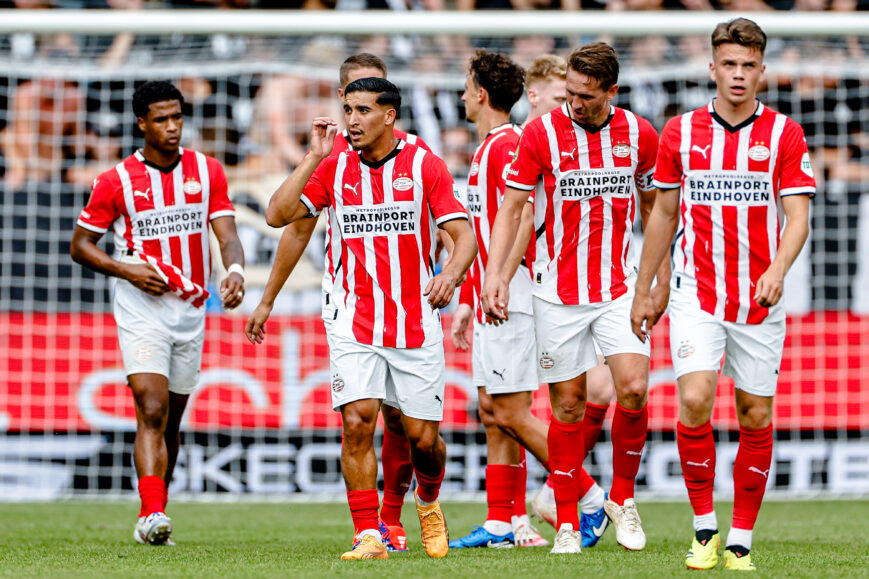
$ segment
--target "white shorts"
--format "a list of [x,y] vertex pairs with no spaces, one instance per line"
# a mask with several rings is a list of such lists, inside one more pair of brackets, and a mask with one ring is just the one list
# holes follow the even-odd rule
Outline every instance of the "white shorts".
[[127,376],[139,373],[154,373],[168,377],[170,393],[190,394],[199,386],[205,327],[205,309],[192,306],[170,292],[157,298],[139,290],[125,280],[118,280],[114,287],[113,310],[118,329],[119,340]]
[[536,297],[533,302],[538,358],[538,374],[540,382],[553,383],[575,378],[598,364],[596,345],[605,358],[617,354],[632,353],[650,357],[650,345],[648,341],[641,343],[631,330],[630,315],[634,292],[630,292],[612,301],[587,305],[567,305],[555,304]]
[[392,348],[364,344],[326,332],[329,345],[332,403],[335,410],[348,403],[364,399],[380,399],[387,405],[397,408],[406,416],[417,419],[439,421],[443,420],[443,406],[445,387],[445,361],[443,343],[438,343],[418,348]]
[[721,356],[726,354],[722,372],[734,379],[736,388],[757,396],[773,396],[776,391],[779,368],[782,356],[786,327],[785,311],[779,306],[760,324],[744,324],[721,321],[675,294],[669,303],[671,356],[676,379],[691,372],[706,371],[718,372],[721,367]]
[[487,394],[506,394],[537,390],[539,386],[536,368],[536,346],[534,332],[534,321],[532,315],[511,312],[507,322],[499,326],[474,321],[473,344],[473,384],[477,387],[485,387]]

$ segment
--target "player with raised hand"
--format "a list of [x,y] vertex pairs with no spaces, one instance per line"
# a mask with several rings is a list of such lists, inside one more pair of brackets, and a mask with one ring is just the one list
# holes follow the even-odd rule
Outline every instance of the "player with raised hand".
[[[567,63],[561,56],[546,54],[536,58],[526,71],[525,84],[530,108],[523,127],[540,116],[562,106],[566,100],[566,84]],[[586,413],[583,422],[583,433],[586,457],[591,451],[599,437],[604,419],[613,394],[612,374],[603,362],[602,356],[598,354],[599,364],[586,373],[587,395]],[[603,490],[584,468],[580,472],[580,532],[582,539],[582,547],[592,547],[599,541],[608,526],[608,520],[603,507],[606,496]],[[532,499],[531,508],[533,514],[557,528],[556,507],[551,474]],[[521,496],[522,500],[514,503],[517,515],[524,514],[525,505],[524,500],[527,482],[524,476],[518,481],[517,498]],[[533,262],[534,245],[532,244],[527,258],[529,262]],[[531,207],[527,206],[523,211],[531,211]],[[524,449],[520,449],[523,453],[522,460],[524,464]]]
[[[445,384],[443,337],[438,309],[450,302],[456,286],[476,255],[476,244],[463,206],[454,198],[452,178],[442,160],[418,146],[396,138],[393,127],[402,99],[397,87],[383,78],[363,78],[348,84],[344,92],[345,123],[354,150],[330,156],[337,124],[327,117],[313,120],[310,153],[273,195],[266,214],[267,222],[276,227],[317,214],[328,207],[332,228],[329,244],[342,259],[336,266],[333,288],[326,298],[326,317],[332,317],[329,339],[333,405],[343,416],[342,469],[356,534],[354,548],[342,555],[342,560],[388,558],[378,521],[377,465],[373,442],[379,408],[384,403],[400,410],[403,429],[411,445],[411,458],[418,484],[416,498],[424,548],[430,557],[443,557],[449,552],[446,524],[437,499],[444,472],[447,448],[439,434]],[[440,274],[434,275],[435,230],[440,227],[454,240],[453,256]]]
[[[212,228],[220,244],[222,261],[229,273],[219,286],[222,305],[229,310],[241,304],[244,292],[243,251],[235,228],[234,209],[228,197],[225,173],[217,160],[179,146],[183,125],[182,106],[185,99],[177,88],[164,81],[147,82],[134,91],[132,102],[139,128],[144,134],[144,147],[95,179],[90,200],[79,216],[71,243],[70,254],[75,261],[95,271],[119,278],[114,286],[113,305],[128,384],[134,397],[137,425],[134,454],[141,508],[133,536],[138,543],[171,544],[172,524],[165,512],[168,492],[179,449],[179,429],[189,395],[198,388],[204,339],[206,290],[211,273],[208,227]],[[118,255],[111,257],[96,245],[108,228],[114,227],[114,244]]]
[[[531,302],[531,277],[524,260],[533,227],[530,207],[508,258],[512,293],[510,320],[496,324],[487,323],[478,302],[486,263],[491,227],[504,191],[506,173],[515,153],[521,129],[510,122],[510,111],[523,93],[524,70],[507,57],[480,49],[471,60],[462,98],[467,120],[475,124],[479,143],[473,156],[467,190],[467,204],[479,249],[468,280],[462,287],[460,302],[450,332],[458,349],[468,350],[467,330],[473,319],[473,381],[478,390],[480,417],[486,431],[487,449],[486,486],[488,513],[485,521],[467,536],[451,541],[450,548],[482,547],[545,546],[549,544],[531,524],[527,514],[516,516],[514,502],[521,501],[524,512],[525,471],[521,464],[520,443],[530,449],[544,465],[548,462],[545,425],[530,413],[532,394],[539,386],[535,366],[535,346]],[[521,483],[521,493],[515,489]]]
[[[411,486],[413,474],[409,444],[401,428],[400,414],[395,408],[385,405],[381,409],[385,424],[381,454],[384,481],[383,502],[380,513],[386,543],[389,550],[400,551],[406,550],[406,536],[400,517],[405,495]],[[265,325],[272,311],[275,300],[305,250],[317,223],[317,219],[303,219],[288,224],[281,235],[270,274],[259,303],[249,317],[245,327],[245,334],[252,343],[261,343],[265,337]],[[343,101],[344,90],[348,84],[360,78],[370,77],[387,78],[387,66],[381,58],[368,52],[349,56],[339,68],[338,100]],[[326,253],[322,286],[324,299],[331,292],[335,266],[341,259],[336,246]],[[347,129],[336,133],[331,154],[335,155],[352,149]],[[411,134],[395,129],[397,138],[430,150],[424,141]],[[327,333],[330,328],[331,320],[323,317]],[[331,222],[327,222],[327,236],[331,236]]]
[[[767,485],[773,446],[772,408],[785,335],[785,313],[779,304],[784,277],[805,243],[809,228],[809,200],[816,190],[804,133],[795,121],[762,105],[756,95],[764,70],[765,33],[753,21],[739,18],[718,25],[713,32],[710,75],[718,87],[713,102],[670,120],[663,130],[654,181],[660,192],[647,228],[631,317],[634,333],[643,341],[660,315],[648,290],[655,270],[666,257],[681,215],[683,233],[675,247],[670,314],[671,355],[681,398],[677,438],[683,474],[694,514],[694,536],[686,561],[687,568],[710,569],[718,565],[720,538],[713,500],[716,453],[711,419],[721,359],[725,355],[723,372],[734,379],[736,413],[739,423],[739,447],[733,468],[734,497],[733,518],[724,553],[724,567],[733,570],[755,570],[751,559],[752,533]],[[787,218],[783,230],[778,206]]]
[[[558,529],[552,553],[580,553],[581,547],[578,510],[580,473],[584,454],[583,421],[586,396],[585,372],[598,364],[592,340],[598,343],[613,374],[618,403],[613,424],[613,484],[604,509],[616,528],[616,540],[627,549],[638,550],[645,547],[645,536],[633,497],[634,484],[646,438],[648,416],[646,406],[650,347],[633,339],[629,326],[634,274],[632,263],[631,229],[636,209],[635,196],[639,193],[641,213],[645,215],[655,199],[650,181],[657,149],[657,135],[648,121],[610,104],[618,89],[618,59],[612,47],[598,41],[575,50],[568,60],[566,105],[532,121],[523,132],[516,158],[508,172],[506,193],[493,228],[482,300],[485,312],[496,319],[508,319],[509,281],[504,266],[528,196],[533,196],[537,241],[533,266],[534,314],[540,379],[549,383],[553,415],[548,432],[549,461],[553,477]],[[535,191],[542,177],[544,192]]]

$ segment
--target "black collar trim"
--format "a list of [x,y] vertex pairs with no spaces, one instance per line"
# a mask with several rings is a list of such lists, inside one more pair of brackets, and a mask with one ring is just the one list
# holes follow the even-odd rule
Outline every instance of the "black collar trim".
[[761,110],[759,101],[756,101],[758,106],[756,108],[754,113],[746,119],[736,125],[731,125],[720,116],[716,111],[714,107],[714,100],[710,105],[710,113],[714,120],[729,132],[734,133],[750,125],[760,116]]
[[174,170],[181,161],[183,156],[183,150],[179,147],[179,156],[173,163],[166,167],[160,166],[152,162],[145,158],[141,150],[137,150],[136,153],[137,158],[146,165],[155,169],[156,169],[165,174],[169,174]]
[[397,156],[403,147],[404,145],[404,141],[398,138],[398,143],[394,149],[384,157],[378,161],[374,162],[371,162],[365,159],[361,154],[361,152],[357,152],[359,156],[360,162],[372,169],[379,169],[389,161]]
[[596,134],[610,124],[614,116],[614,110],[612,106],[610,108],[610,113],[605,121],[601,125],[597,126],[593,126],[578,122],[573,119],[572,116],[568,115],[572,122],[577,126],[581,128],[587,132],[592,134]]

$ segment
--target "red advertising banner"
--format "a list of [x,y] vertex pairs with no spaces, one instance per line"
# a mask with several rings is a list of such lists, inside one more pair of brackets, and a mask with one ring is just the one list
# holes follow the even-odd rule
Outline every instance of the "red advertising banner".
[[[34,431],[132,430],[135,426],[130,395],[125,383],[114,321],[110,314],[0,313],[0,358],[5,375],[0,393],[0,430]],[[328,349],[319,316],[275,316],[268,322],[266,343],[252,346],[242,334],[245,318],[233,315],[209,315],[200,388],[188,404],[187,427],[199,430],[256,429],[328,429],[340,427],[340,416],[331,409]],[[844,312],[816,312],[790,318],[776,401],[775,429],[828,430],[869,428],[869,319]],[[670,359],[666,318],[654,331],[649,396],[651,430],[673,430],[678,412],[678,400]],[[470,354],[456,351],[447,338],[447,386],[444,429],[476,429],[475,404],[476,394],[471,382]],[[717,429],[736,429],[732,380],[721,377],[714,419]],[[549,417],[546,387],[535,393],[534,411],[543,418]],[[446,329],[451,319],[444,317]]]

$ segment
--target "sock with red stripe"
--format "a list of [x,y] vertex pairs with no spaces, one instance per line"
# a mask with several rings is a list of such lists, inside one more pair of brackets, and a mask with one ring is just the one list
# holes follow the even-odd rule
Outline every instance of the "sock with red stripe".
[[513,495],[514,471],[516,467],[509,465],[487,465],[486,470],[486,491],[488,510],[486,520],[510,523],[513,512]]
[[683,475],[689,496],[689,500],[696,515],[706,515],[714,511],[713,498],[713,492],[716,463],[716,453],[711,420],[697,427],[688,427],[679,422],[677,426],[677,443]]
[[585,444],[585,455],[587,457],[599,439],[605,417],[608,410],[608,405],[604,406],[587,403],[583,423],[583,433]]
[[165,482],[161,477],[153,476],[145,476],[138,479],[138,489],[141,501],[140,517],[149,515],[155,512],[165,512],[165,506],[167,498],[167,491]]
[[638,410],[627,410],[617,403],[612,426],[613,466],[613,481],[609,497],[613,501],[619,505],[623,505],[625,500],[634,496],[635,480],[638,472],[647,435],[648,419],[648,410],[646,406]]
[[561,530],[562,524],[571,524],[574,530],[579,530],[579,518],[577,506],[579,498],[579,488],[580,472],[582,468],[583,446],[582,421],[574,423],[564,423],[557,421],[553,417],[550,422],[547,440],[556,506],[557,518],[557,528]]
[[396,434],[384,429],[381,457],[383,471],[384,483],[383,502],[380,513],[381,520],[388,525],[401,525],[400,516],[406,493],[410,486],[413,475],[413,467],[410,460],[410,444],[405,436]]
[[417,495],[421,502],[425,505],[433,503],[438,500],[439,490],[444,477],[444,470],[441,471],[439,475],[432,477],[426,475],[415,469],[416,480],[418,484]]
[[354,537],[365,531],[377,530],[376,537],[380,537],[378,516],[379,502],[378,493],[376,489],[364,489],[366,490],[347,491],[348,502],[354,526]]
[[739,445],[733,468],[734,495],[733,518],[732,528],[752,531],[761,506],[769,476],[772,457],[773,441],[773,427],[771,423],[766,428],[752,429],[740,426]]
[[527,514],[526,496],[527,490],[527,471],[526,452],[524,448],[520,446],[520,460],[519,465],[513,466],[514,471],[513,476],[513,516],[519,517]]

